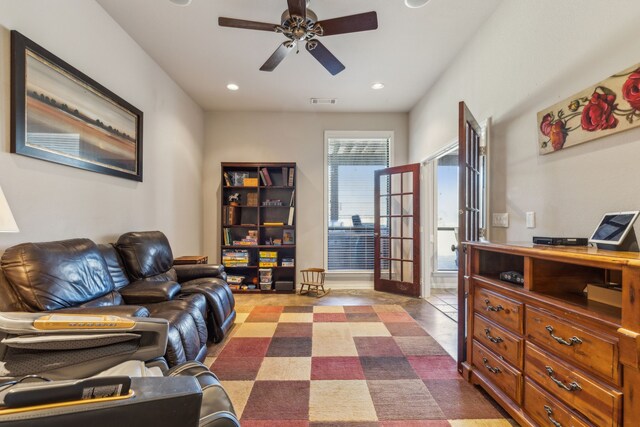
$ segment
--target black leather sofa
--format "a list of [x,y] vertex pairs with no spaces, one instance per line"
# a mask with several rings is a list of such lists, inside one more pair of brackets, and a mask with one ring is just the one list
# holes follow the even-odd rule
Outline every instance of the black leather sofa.
[[[205,360],[207,339],[210,335],[219,341],[234,323],[235,315],[233,296],[225,283],[223,267],[184,266],[181,278],[187,277],[197,282],[185,281],[185,292],[177,281],[178,273],[172,273],[173,258],[166,237],[158,232],[150,232],[155,237],[164,236],[163,251],[158,251],[159,245],[135,244],[129,247],[119,240],[118,251],[111,245],[97,245],[89,239],[78,239],[40,243],[26,243],[6,249],[0,262],[4,276],[0,281],[0,311],[48,312],[87,314],[109,314],[134,317],[153,317],[165,319],[169,322],[168,342],[165,357],[170,367],[191,360]],[[207,270],[209,278],[197,277],[202,270]],[[214,297],[223,304],[210,304]],[[148,273],[163,270],[165,275]]]

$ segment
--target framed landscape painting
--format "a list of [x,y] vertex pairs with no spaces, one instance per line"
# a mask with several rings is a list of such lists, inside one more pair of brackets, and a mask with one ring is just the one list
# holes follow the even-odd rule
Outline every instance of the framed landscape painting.
[[16,31],[11,31],[12,51],[11,152],[96,172],[142,182],[142,143],[143,113],[127,102],[84,74]]

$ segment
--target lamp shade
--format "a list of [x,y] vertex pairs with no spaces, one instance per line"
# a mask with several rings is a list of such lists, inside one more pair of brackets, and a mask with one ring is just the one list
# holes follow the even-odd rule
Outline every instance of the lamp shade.
[[0,188],[0,232],[18,232],[19,230],[11,211],[7,201],[5,197],[1,187]]

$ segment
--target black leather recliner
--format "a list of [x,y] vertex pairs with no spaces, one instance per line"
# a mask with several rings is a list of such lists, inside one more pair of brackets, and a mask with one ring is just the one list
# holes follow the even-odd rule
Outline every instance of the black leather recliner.
[[180,294],[185,295],[199,294],[205,296],[207,303],[207,326],[210,340],[220,342],[233,325],[236,317],[234,296],[225,280],[226,274],[222,265],[173,265],[174,257],[168,240],[162,232],[156,231],[130,232],[120,236],[115,246],[120,254],[122,261],[130,279],[136,283],[149,281],[156,282],[178,281],[181,287]]
[[200,295],[182,295],[176,299],[181,289],[177,282],[165,282],[151,287],[148,283],[130,283],[124,287],[122,280],[117,288],[112,277],[115,273],[95,243],[88,239],[73,239],[63,241],[40,243],[25,243],[6,249],[0,262],[6,280],[0,280],[0,311],[48,312],[78,314],[96,314],[138,317],[154,317],[168,320],[169,326],[169,337],[165,358],[171,367],[189,360],[204,360],[206,353],[207,333],[205,319],[203,315],[204,297]]

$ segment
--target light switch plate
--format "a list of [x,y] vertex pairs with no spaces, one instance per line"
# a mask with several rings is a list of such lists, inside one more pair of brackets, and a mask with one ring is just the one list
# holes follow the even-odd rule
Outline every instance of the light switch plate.
[[526,227],[529,228],[534,228],[536,227],[535,222],[535,212],[526,212]]
[[509,226],[509,214],[507,213],[493,213],[492,216],[492,225],[493,227],[497,227],[508,228]]

